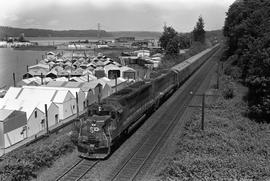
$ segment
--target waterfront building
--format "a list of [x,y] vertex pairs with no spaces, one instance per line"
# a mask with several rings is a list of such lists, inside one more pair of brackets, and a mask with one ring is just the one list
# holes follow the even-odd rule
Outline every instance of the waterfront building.
[[[22,111],[26,113],[27,123],[27,128],[25,134],[25,138],[28,137],[35,135],[41,131],[46,129],[47,124],[46,123],[48,120],[48,127],[50,127],[58,123],[58,116],[59,112],[58,108],[55,104],[50,101],[39,101],[35,99],[31,100],[11,99],[4,98],[6,99],[0,99],[0,109],[5,109]],[[47,121],[46,119],[45,103],[47,106],[47,117]]]
[[107,78],[111,79],[115,79],[115,75],[116,77],[120,77],[120,68],[117,66],[113,64],[109,64],[109,65],[104,66],[104,71]]
[[47,76],[48,74],[46,76],[46,77],[43,78],[39,77],[34,77],[23,79],[16,84],[16,85],[20,87],[23,86],[27,85],[28,86],[37,86],[44,85],[51,81],[52,81],[53,76],[49,77]]
[[134,51],[134,52],[137,56],[138,57],[150,57],[150,51],[148,50],[137,50],[139,51]]
[[26,134],[27,122],[26,113],[22,111],[4,109],[0,109],[0,155],[1,157],[4,153],[4,149],[21,141],[26,138]]
[[28,69],[28,72],[22,76],[24,77],[22,78],[29,78],[37,76],[45,75],[44,76],[50,71],[50,66],[46,64],[37,64],[32,66],[31,65]]
[[109,93],[110,95],[117,91],[118,91],[126,87],[128,83],[127,80],[124,79],[119,77],[119,78],[116,79],[118,80],[112,79],[108,79],[110,78],[102,77],[104,78],[100,78],[99,81],[103,83],[108,85],[110,88],[110,93]]
[[57,71],[54,69],[50,70],[46,75],[46,77],[53,79],[57,78],[58,74],[57,76]]
[[98,68],[94,69],[93,74],[94,72],[94,76],[98,78],[98,79],[106,76],[105,71],[103,67],[96,67]]
[[[3,99],[10,100],[15,100],[13,99],[21,100],[27,102],[33,101],[34,100],[37,102],[46,102],[50,101],[54,103],[58,106],[59,110],[58,118],[60,121],[75,114],[76,114],[76,100],[72,93],[68,90],[45,89],[44,87],[38,86],[24,86],[20,88],[18,87],[10,87],[7,92]],[[16,111],[16,108],[12,108],[15,109]]]
[[53,81],[47,84],[48,87],[55,87],[71,89],[80,88],[82,92],[84,92],[85,99],[83,103],[81,104],[85,107],[88,106],[93,103],[98,101],[98,95],[101,90],[101,98],[104,98],[108,96],[112,93],[112,89],[109,86],[109,85],[99,80],[93,80],[89,82],[80,82],[62,81]]
[[120,69],[121,77],[125,79],[132,80],[136,80],[136,74],[137,74],[136,70],[135,70],[131,68],[126,66],[124,66],[120,67]]

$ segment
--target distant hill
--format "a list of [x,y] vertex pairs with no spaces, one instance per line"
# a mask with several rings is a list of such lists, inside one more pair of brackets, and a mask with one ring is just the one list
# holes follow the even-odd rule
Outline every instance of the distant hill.
[[133,37],[150,38],[158,38],[160,37],[162,33],[161,32],[149,31],[110,31],[112,32],[108,32],[114,36],[112,37]]
[[[1,39],[7,36],[15,37],[19,37],[21,33],[24,33],[25,38],[26,37],[97,37],[98,35],[98,31],[96,30],[58,30],[42,29],[26,28],[28,29],[10,27],[4,26],[0,26],[0,39]],[[100,36],[103,37],[136,37],[136,39],[141,38],[159,38],[162,34],[162,32],[150,31],[109,31],[101,30],[100,32]],[[221,37],[222,35],[222,30],[214,30],[212,31],[207,31],[206,34],[206,38],[215,36],[217,37]]]
[[[98,35],[98,31],[96,30],[59,30],[39,29],[35,29],[31,28],[27,29],[17,28],[12,27],[0,26],[0,38],[3,38],[7,36],[17,37],[20,36],[21,33],[24,33],[24,36],[27,37],[97,37]],[[103,37],[110,37],[113,35],[103,30],[100,31],[100,36]]]

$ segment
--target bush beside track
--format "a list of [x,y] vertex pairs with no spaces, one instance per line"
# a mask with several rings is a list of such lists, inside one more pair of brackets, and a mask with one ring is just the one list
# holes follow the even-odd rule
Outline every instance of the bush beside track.
[[65,154],[72,152],[76,148],[70,140],[68,136],[64,135],[59,136],[55,135],[55,136],[51,137],[46,140],[42,140],[38,143],[15,151],[8,154],[4,160],[0,162],[0,180],[6,180],[4,181],[13,180],[29,180],[32,178],[36,178],[36,172],[44,167],[50,167],[56,159],[60,157]]
[[205,125],[205,130],[201,132],[200,125],[201,114],[199,110],[195,112],[193,117],[188,123],[185,128],[185,132],[178,142],[174,157],[169,162],[165,169],[163,169],[159,175],[162,180],[238,180],[242,179],[261,180],[265,180],[270,179],[270,166],[269,162],[270,148],[270,128],[269,124],[257,123],[245,117],[248,106],[243,100],[248,89],[232,81],[232,79],[227,77],[223,77],[222,82],[222,97],[218,98],[216,102],[212,105],[210,109],[206,110]]

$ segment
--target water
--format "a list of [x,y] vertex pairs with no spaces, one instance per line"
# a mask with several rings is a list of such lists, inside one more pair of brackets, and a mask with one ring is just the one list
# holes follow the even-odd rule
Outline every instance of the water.
[[[40,45],[57,45],[72,41],[85,40],[95,41],[100,40],[106,40],[108,41],[113,40],[116,38],[114,37],[103,37],[99,38],[95,37],[26,37],[26,39],[33,42],[37,42]],[[135,38],[136,40],[151,39],[157,39],[160,37],[144,37],[136,36]]]
[[[65,43],[72,41],[85,40],[95,41],[99,40],[100,39],[99,38],[91,37],[26,37],[26,39],[33,42],[37,42],[39,46],[40,45],[57,45]],[[115,38],[113,37],[102,37],[104,38],[100,38],[101,40],[112,40]]]
[[43,55],[45,54],[45,51],[36,51],[14,50],[10,48],[0,48],[0,88],[4,86],[12,86],[13,84],[13,72],[15,73],[16,77],[16,81],[18,81],[22,79],[22,75],[26,73],[27,69],[26,68],[28,64],[30,66],[36,64],[36,60],[41,60]]

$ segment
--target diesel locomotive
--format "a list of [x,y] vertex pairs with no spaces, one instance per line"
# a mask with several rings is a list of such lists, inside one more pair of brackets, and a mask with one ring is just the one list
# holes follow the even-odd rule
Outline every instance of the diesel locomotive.
[[139,121],[141,117],[152,112],[158,108],[161,103],[165,100],[176,90],[180,87],[182,83],[206,61],[210,56],[216,52],[219,47],[219,44],[207,49],[196,55],[173,67],[165,73],[163,73],[157,77],[147,81],[142,81],[136,82],[100,101],[88,107],[88,109],[86,113],[78,118],[75,122],[74,129],[71,135],[72,139],[76,146],[82,157],[93,159],[103,159],[110,155],[111,151],[111,147],[117,139],[131,131]]

